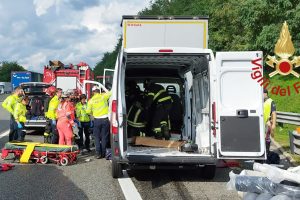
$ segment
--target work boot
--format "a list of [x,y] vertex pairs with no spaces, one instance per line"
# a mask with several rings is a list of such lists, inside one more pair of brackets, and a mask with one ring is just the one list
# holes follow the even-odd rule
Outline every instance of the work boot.
[[155,139],[162,139],[163,137],[162,133],[160,132],[155,132]]
[[171,136],[169,130],[168,126],[167,125],[163,125],[161,128],[163,137],[166,139],[164,140],[169,140]]

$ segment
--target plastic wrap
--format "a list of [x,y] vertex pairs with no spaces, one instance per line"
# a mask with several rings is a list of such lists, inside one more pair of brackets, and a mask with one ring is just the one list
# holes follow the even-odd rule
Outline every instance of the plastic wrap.
[[286,170],[280,169],[276,167],[266,164],[254,163],[253,168],[253,170],[257,171],[262,172],[267,175],[268,178],[272,181],[276,183],[280,183],[281,181],[286,180],[293,182],[300,183],[300,174],[294,173]]
[[254,176],[246,176],[234,174],[233,172],[230,172],[229,177],[230,175],[230,180],[227,184],[227,189],[232,190],[234,190],[244,192],[255,193],[259,194],[264,193],[268,193],[272,195],[286,195],[290,197],[296,198],[300,198],[300,189],[299,187],[289,186],[272,182],[268,178],[264,177]]

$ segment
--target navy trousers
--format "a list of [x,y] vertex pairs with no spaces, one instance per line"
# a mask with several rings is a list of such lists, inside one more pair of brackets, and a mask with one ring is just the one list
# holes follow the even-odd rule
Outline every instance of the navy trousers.
[[80,149],[83,149],[83,132],[85,136],[85,147],[86,149],[90,149],[90,122],[80,122],[81,126],[82,127],[77,129],[79,129],[79,132],[78,133],[80,138],[78,142],[78,145]]
[[17,123],[16,123],[14,118],[13,115],[11,115],[10,120],[10,126],[9,137],[9,141],[17,140],[18,137],[17,132]]
[[101,155],[101,157],[105,157],[107,144],[109,140],[109,122],[108,118],[99,119],[95,118],[94,121],[94,123],[93,134],[95,138],[96,154]]
[[16,137],[16,140],[20,141],[24,141],[25,135],[26,134],[24,128],[24,123],[20,122],[22,126],[22,128],[17,128],[17,133],[15,139]]
[[58,138],[59,140],[57,126],[52,124],[52,120],[50,120],[51,128],[52,137],[51,138],[51,143],[54,144],[58,144]]

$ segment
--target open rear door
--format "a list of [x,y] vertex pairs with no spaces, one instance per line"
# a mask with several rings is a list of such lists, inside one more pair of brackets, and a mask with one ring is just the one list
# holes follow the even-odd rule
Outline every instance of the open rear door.
[[217,154],[218,158],[234,158],[238,159],[261,158],[265,158],[265,144],[263,118],[263,89],[258,82],[251,78],[252,68],[256,68],[262,65],[262,52],[220,52],[216,54],[217,80],[217,120],[219,124],[217,131]]

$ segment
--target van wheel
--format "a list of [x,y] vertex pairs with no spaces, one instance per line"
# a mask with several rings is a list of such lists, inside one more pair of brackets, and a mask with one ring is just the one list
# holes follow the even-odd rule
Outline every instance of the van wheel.
[[216,165],[205,165],[202,170],[202,178],[206,179],[210,179],[209,180],[214,178],[215,177],[216,169]]
[[115,178],[121,178],[123,175],[122,169],[122,165],[121,164],[117,162],[117,160],[113,158],[112,161],[112,177]]

